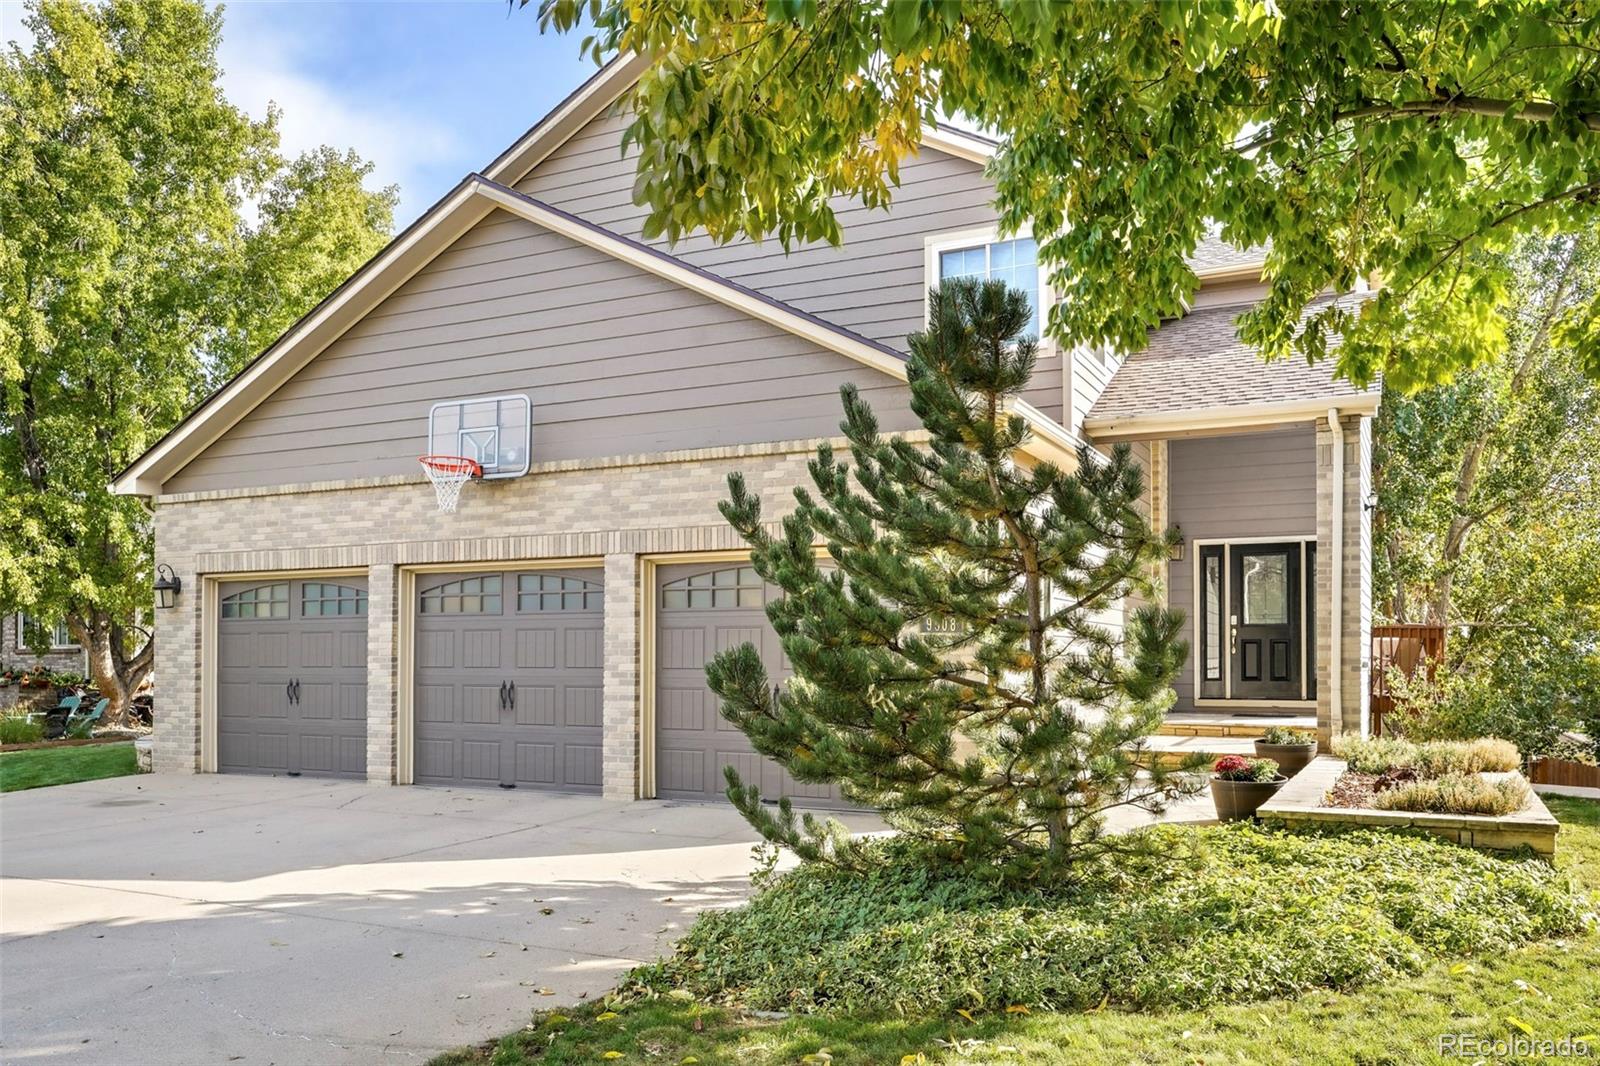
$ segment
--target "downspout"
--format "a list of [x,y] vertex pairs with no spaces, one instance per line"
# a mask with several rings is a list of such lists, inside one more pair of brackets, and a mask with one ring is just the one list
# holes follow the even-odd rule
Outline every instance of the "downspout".
[[1329,725],[1330,735],[1337,735],[1342,724],[1342,612],[1344,559],[1343,555],[1344,469],[1344,436],[1338,409],[1330,406],[1327,413],[1333,443],[1331,500],[1330,573],[1330,641],[1328,690],[1331,712]]

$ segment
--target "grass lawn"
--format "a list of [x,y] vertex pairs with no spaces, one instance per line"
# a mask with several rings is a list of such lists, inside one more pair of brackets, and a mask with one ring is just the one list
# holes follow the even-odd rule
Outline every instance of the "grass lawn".
[[[1436,1049],[1440,1034],[1463,1033],[1491,1039],[1588,1037],[1590,1055],[1600,1057],[1600,930],[1592,926],[1582,937],[1545,943],[1497,957],[1434,964],[1419,976],[1343,994],[1322,991],[1294,999],[1174,1012],[995,1013],[909,1021],[798,1016],[776,1022],[672,999],[627,1005],[608,1018],[604,1004],[534,1015],[529,1027],[487,1047],[452,1052],[435,1060],[433,1066],[553,1066],[581,1063],[830,1063],[838,1064],[1003,1063],[1361,1064],[1369,1066],[1437,1061],[1532,1061],[1535,1056],[1497,1056],[1489,1049],[1461,1058],[1440,1056]],[[1600,891],[1600,803],[1546,796],[1546,803],[1563,823],[1557,863],[1590,892]]]
[[0,754],[0,793],[61,784],[123,776],[137,772],[136,759],[133,743],[121,743],[26,750]]

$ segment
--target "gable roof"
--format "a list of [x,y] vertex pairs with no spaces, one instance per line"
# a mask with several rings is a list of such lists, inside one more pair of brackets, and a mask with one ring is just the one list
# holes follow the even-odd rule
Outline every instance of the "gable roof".
[[[1085,432],[1096,441],[1155,436],[1176,431],[1276,423],[1318,417],[1334,406],[1346,412],[1375,411],[1380,394],[1377,384],[1364,390],[1334,376],[1331,360],[1312,365],[1298,358],[1263,362],[1258,351],[1239,340],[1234,321],[1247,304],[1197,310],[1152,332],[1148,347],[1129,356],[1115,372],[1085,419]],[[1308,307],[1307,316],[1329,305],[1325,299]],[[1338,299],[1361,300],[1369,294],[1355,293]]]
[[[666,252],[622,236],[476,173],[462,182],[275,342],[117,476],[111,489],[119,494],[152,495],[169,479],[413,275],[494,209],[502,210],[771,324],[904,382],[907,378],[904,355],[892,348],[686,262]],[[1067,430],[1032,405],[1018,399],[1011,408],[1033,426],[1033,437],[1024,448],[1036,457],[1056,462],[1071,461],[1077,445]]]

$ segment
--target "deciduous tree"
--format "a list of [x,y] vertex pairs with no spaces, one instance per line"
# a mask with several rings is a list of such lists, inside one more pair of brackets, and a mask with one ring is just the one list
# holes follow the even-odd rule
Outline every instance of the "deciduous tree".
[[0,62],[0,468],[0,608],[64,622],[87,651],[93,678],[117,716],[151,669],[152,528],[141,502],[109,494],[109,481],[205,394],[381,246],[391,225],[394,191],[362,188],[370,168],[354,155],[323,150],[289,162],[278,155],[275,116],[258,123],[226,102],[217,80],[221,14],[191,0],[113,0],[103,4],[41,0],[28,17],[35,41],[26,52],[14,44]]
[[[1241,335],[1271,357],[1336,358],[1340,374],[1363,383],[1382,370],[1398,388],[1442,379],[1504,346],[1492,308],[1509,280],[1495,255],[1521,233],[1600,227],[1600,8],[1590,0],[1359,0],[1039,2],[1032,0],[540,0],[542,23],[560,30],[593,25],[584,48],[600,58],[631,50],[655,59],[633,93],[628,140],[638,148],[638,198],[651,209],[646,232],[838,242],[837,197],[885,205],[923,124],[956,114],[997,138],[991,170],[1004,223],[1031,226],[1058,295],[1047,328],[1062,340],[1140,348],[1158,320],[1179,313],[1197,280],[1186,260],[1214,223],[1232,247],[1267,246],[1268,297],[1242,317]],[[1571,334],[1591,376],[1600,376],[1600,302],[1573,306],[1554,328]],[[1310,302],[1328,289],[1346,291],[1376,277],[1386,285],[1378,299],[1315,309],[1299,329]]]

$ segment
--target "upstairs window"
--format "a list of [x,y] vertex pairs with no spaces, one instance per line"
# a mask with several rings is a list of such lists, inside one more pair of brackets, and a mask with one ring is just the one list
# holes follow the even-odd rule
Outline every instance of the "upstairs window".
[[1036,241],[1031,238],[1021,237],[1009,240],[980,243],[957,247],[940,247],[937,257],[938,282],[959,278],[970,278],[999,280],[1027,294],[1032,314],[1027,331],[1037,338],[1041,335],[1040,283]]

